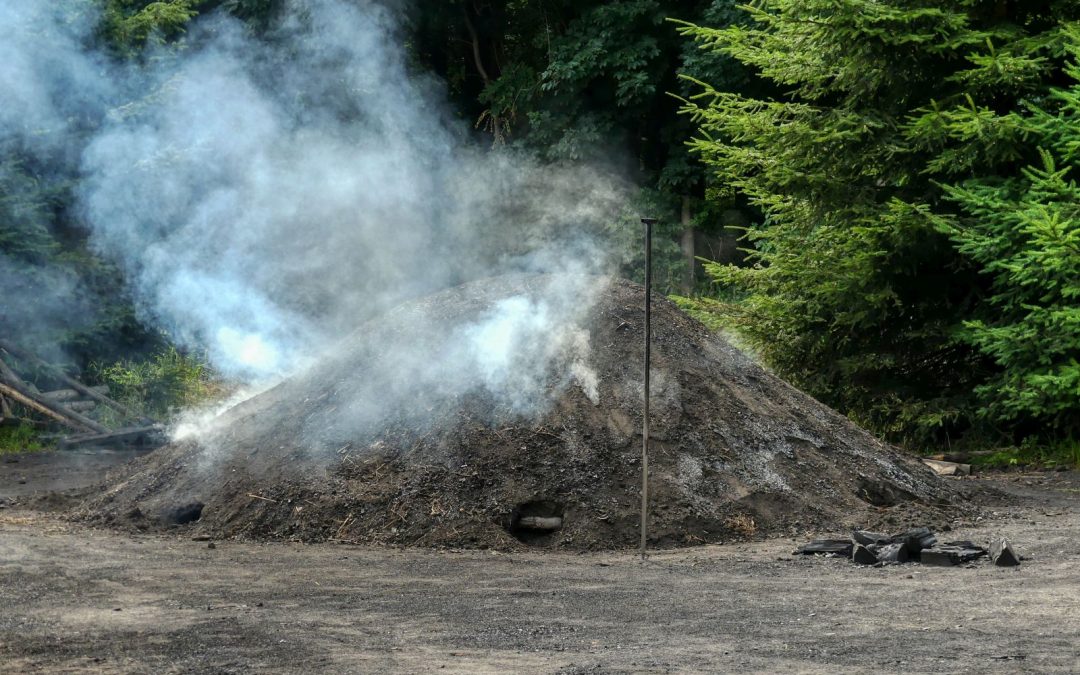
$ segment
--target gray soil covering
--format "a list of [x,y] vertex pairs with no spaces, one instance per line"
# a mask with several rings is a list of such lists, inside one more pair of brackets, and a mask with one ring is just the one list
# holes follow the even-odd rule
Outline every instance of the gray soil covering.
[[[575,550],[627,548],[637,543],[641,438],[642,287],[631,283],[596,279],[604,288],[580,323],[590,344],[588,365],[596,375],[597,390],[589,393],[586,378],[567,377],[568,364],[556,359],[545,375],[552,402],[537,414],[524,415],[482,392],[450,393],[429,386],[402,399],[400,383],[385,378],[386,346],[414,340],[435,359],[452,327],[477,319],[506,297],[529,296],[550,281],[543,277],[511,277],[472,283],[409,304],[365,326],[340,344],[334,357],[229,411],[197,440],[180,441],[149,454],[114,475],[74,511],[76,519],[141,531],[183,525],[193,533],[225,538],[362,542],[421,546],[513,549],[528,545]],[[744,539],[785,532],[834,530],[855,526],[894,530],[911,525],[939,526],[971,508],[946,481],[768,372],[664,299],[654,299],[652,496],[652,545],[665,547]],[[546,534],[519,528],[522,516],[562,516],[563,528]],[[373,416],[370,401],[382,392],[389,403]]]
[[[1006,536],[1026,558],[1019,568],[997,568],[984,561],[971,567],[930,567],[917,564],[862,568],[840,559],[790,555],[808,536],[843,535],[847,532],[799,532],[799,536],[656,552],[643,562],[633,552],[459,551],[284,542],[192,541],[185,527],[161,534],[94,529],[19,504],[0,509],[0,673],[462,673],[840,673],[1080,673],[1080,473],[1035,474],[952,480],[958,486],[990,485],[1008,492],[977,490],[984,517],[952,521],[950,536],[985,543]],[[0,463],[0,503],[12,485],[30,489],[64,476],[64,465],[45,466]]]

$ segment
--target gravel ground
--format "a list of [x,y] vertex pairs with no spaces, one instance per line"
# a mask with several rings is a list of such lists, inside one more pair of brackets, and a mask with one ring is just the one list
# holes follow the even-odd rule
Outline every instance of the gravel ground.
[[[1027,559],[1020,568],[1002,569],[983,563],[970,568],[896,567],[860,568],[836,559],[793,557],[791,538],[660,552],[643,561],[628,553],[534,553],[452,552],[348,546],[193,541],[181,528],[167,535],[135,535],[75,526],[42,509],[48,500],[17,501],[0,510],[0,672],[187,673],[278,672],[702,672],[1076,672],[1080,669],[1080,476],[1076,473],[1004,475],[979,481],[1003,488],[980,523],[957,522],[948,537],[983,541],[1007,535]],[[7,465],[0,479],[0,499],[19,475]]]

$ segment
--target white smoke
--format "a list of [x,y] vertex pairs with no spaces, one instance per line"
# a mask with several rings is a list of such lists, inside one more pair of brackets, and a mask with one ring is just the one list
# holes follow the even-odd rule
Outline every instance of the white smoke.
[[[563,363],[568,377],[596,402],[599,384],[589,366],[589,336],[575,327],[596,291],[592,275],[607,271],[608,257],[594,235],[615,218],[627,192],[624,183],[593,167],[548,167],[508,151],[489,151],[472,138],[473,130],[445,110],[443,84],[410,68],[394,10],[372,0],[293,0],[278,27],[255,40],[244,25],[221,12],[197,19],[181,48],[163,52],[140,66],[106,68],[104,59],[84,50],[76,34],[43,67],[48,73],[2,68],[3,87],[20,97],[20,106],[0,113],[7,129],[19,120],[38,119],[47,125],[70,125],[70,111],[56,105],[60,83],[75,108],[97,110],[100,124],[81,153],[80,205],[97,252],[120,265],[129,280],[142,320],[165,330],[179,344],[205,350],[221,373],[252,384],[305,369],[318,354],[357,326],[406,300],[474,279],[515,271],[568,273],[533,294],[503,300],[469,325],[430,327],[454,338],[433,363],[409,341],[386,346],[386,366],[400,376],[402,400],[421,382],[455,394],[478,388],[496,396],[510,410],[527,410],[542,404],[553,361]],[[29,0],[0,10],[0,36],[11,36],[25,12],[62,22],[47,0]],[[22,64],[40,55],[32,39],[0,43],[0,63]],[[355,407],[374,406],[369,392],[354,397]]]
[[439,84],[410,72],[392,13],[378,3],[315,0],[296,4],[270,41],[251,40],[239,23],[220,16],[202,22],[192,31],[190,50],[168,71],[149,78],[159,83],[130,114],[115,116],[85,151],[83,200],[99,251],[123,263],[138,289],[144,312],[182,343],[207,348],[216,365],[227,374],[248,379],[287,373],[333,338],[401,300],[514,266],[522,255],[565,244],[554,239],[557,228],[585,230],[615,205],[619,185],[581,168],[568,172],[537,166],[523,159],[480,152],[443,110]]
[[98,17],[90,3],[73,0],[19,0],[0,4],[0,141],[16,140],[23,150],[34,154],[59,153],[52,161],[64,161],[65,150],[78,152],[78,146],[72,147],[71,132],[81,125],[91,122],[116,94],[117,84],[103,56],[86,50],[84,46],[93,33]]
[[30,2],[0,2],[0,239],[6,251],[0,253],[0,334],[34,344],[36,351],[53,360],[63,356],[51,350],[64,333],[95,320],[93,307],[73,270],[51,260],[45,223],[53,207],[48,194],[63,185],[77,166],[81,145],[77,142],[78,132],[94,123],[116,91],[106,59],[83,49],[96,24],[97,16],[84,1]]

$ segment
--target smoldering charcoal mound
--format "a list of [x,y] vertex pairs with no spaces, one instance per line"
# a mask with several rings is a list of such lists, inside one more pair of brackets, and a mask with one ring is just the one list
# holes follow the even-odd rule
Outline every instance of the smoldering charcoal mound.
[[[525,545],[567,549],[630,548],[638,542],[643,318],[641,286],[623,281],[590,279],[596,296],[571,333],[587,338],[587,351],[553,349],[540,386],[550,395],[547,403],[529,399],[529,383],[503,379],[504,391],[443,386],[442,382],[470,375],[439,370],[440,359],[461,338],[455,327],[472,323],[513,299],[529,298],[551,285],[549,277],[508,277],[471,283],[413,302],[363,326],[339,345],[334,357],[227,412],[198,438],[175,442],[127,466],[77,509],[74,517],[108,525],[144,529],[180,526],[192,534],[259,539],[337,540],[398,545],[511,548]],[[651,484],[653,545],[668,546],[724,541],[769,533],[883,525],[893,528],[944,522],[964,507],[945,482],[821,404],[773,376],[664,299],[654,300]],[[428,367],[392,364],[396,349],[406,343],[431,360]],[[197,510],[199,519],[180,525],[175,515]]]

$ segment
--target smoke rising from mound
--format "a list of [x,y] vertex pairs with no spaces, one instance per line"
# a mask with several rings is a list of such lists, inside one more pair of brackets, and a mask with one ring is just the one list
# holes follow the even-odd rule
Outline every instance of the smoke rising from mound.
[[[572,379],[595,392],[587,366],[588,338],[573,327],[594,294],[594,275],[608,270],[601,236],[625,199],[626,185],[590,167],[544,167],[512,152],[478,149],[467,125],[454,120],[443,104],[443,83],[411,71],[395,12],[372,1],[295,0],[271,34],[255,40],[243,24],[219,12],[196,20],[181,49],[156,54],[139,67],[105,69],[99,56],[75,48],[56,51],[55,62],[39,81],[69,84],[86,115],[102,120],[83,148],[78,198],[96,250],[125,269],[142,317],[185,346],[206,350],[215,366],[228,376],[247,382],[263,381],[296,371],[358,325],[406,300],[473,279],[513,272],[561,272],[565,281],[546,285],[538,295],[509,300],[468,326],[445,326],[419,319],[416,326],[445,336],[436,361],[413,353],[408,339],[386,351],[387,372],[411,373],[401,387],[438,385],[453,396],[480,387],[521,412],[539,404],[552,360],[562,360]],[[49,106],[28,95],[19,116],[34,116]],[[45,12],[47,0],[27,3]]]
[[93,308],[73,271],[51,260],[43,223],[54,206],[50,192],[77,168],[81,147],[76,134],[95,119],[117,92],[104,59],[82,48],[93,31],[97,17],[84,3],[28,1],[0,3],[0,241],[4,248],[0,256],[0,333],[20,336],[35,343],[37,349],[52,359],[63,356],[51,350],[57,335],[94,319]]

